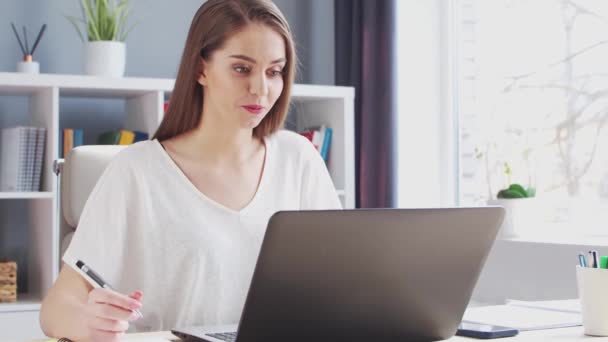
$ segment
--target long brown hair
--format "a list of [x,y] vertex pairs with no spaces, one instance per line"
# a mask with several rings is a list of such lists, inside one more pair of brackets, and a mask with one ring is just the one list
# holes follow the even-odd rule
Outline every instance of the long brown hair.
[[220,49],[230,36],[252,23],[261,23],[267,25],[281,35],[285,42],[287,59],[283,74],[284,86],[281,94],[267,115],[253,131],[253,135],[258,138],[262,138],[278,130],[283,126],[288,110],[292,86],[295,76],[296,57],[292,33],[284,16],[271,0],[209,0],[199,8],[192,21],[187,38],[173,92],[165,115],[153,138],[163,141],[196,128],[200,124],[204,96],[202,87],[198,82],[198,73],[202,60],[208,60],[216,50]]

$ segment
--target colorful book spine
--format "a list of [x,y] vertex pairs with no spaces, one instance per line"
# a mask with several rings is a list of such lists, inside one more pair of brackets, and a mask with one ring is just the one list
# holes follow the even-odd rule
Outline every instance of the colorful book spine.
[[34,169],[35,160],[37,137],[37,131],[36,127],[25,127],[26,132],[27,136],[27,148],[26,159],[25,182],[25,191],[34,191]]
[[120,139],[120,132],[118,131],[108,131],[110,132],[105,132],[99,135],[99,136],[97,140],[97,144],[102,145],[116,145],[119,143]]
[[120,130],[120,134],[119,145],[128,145],[133,144],[135,137],[135,136],[134,132],[127,130]]
[[84,145],[84,136],[83,129],[73,129],[73,148]]
[[305,131],[298,133],[305,137],[312,143],[313,139],[313,136],[314,132],[309,130],[310,131]]
[[303,131],[298,133],[305,136],[308,140],[312,142],[315,147],[319,152],[323,159],[323,160],[327,162],[331,145],[331,142],[333,134],[333,129],[324,125],[319,125],[321,126],[310,127]]
[[321,150],[321,155],[323,159],[323,160],[327,162],[328,158],[329,150],[333,133],[333,129],[331,127],[327,127],[325,131],[323,143]]
[[133,131],[135,135],[134,143],[141,141],[144,141],[149,139],[149,137],[148,133],[143,132],[139,131]]
[[148,140],[149,134],[144,132],[138,131],[125,130],[110,131],[105,132],[99,135],[97,140],[97,144],[102,145],[129,145],[141,141]]
[[37,128],[36,151],[35,155],[34,172],[34,184],[33,191],[41,191],[41,183],[42,167],[45,153],[46,145],[46,128]]
[[63,130],[63,155],[66,159],[69,153],[72,149],[74,145],[73,142],[74,134],[74,130],[70,128],[67,128]]

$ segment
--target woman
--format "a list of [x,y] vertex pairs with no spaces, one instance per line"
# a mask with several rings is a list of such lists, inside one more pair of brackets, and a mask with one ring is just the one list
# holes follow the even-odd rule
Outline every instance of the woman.
[[[85,206],[75,235],[63,258],[65,264],[57,280],[42,304],[41,325],[48,336],[98,340],[117,340],[132,324],[137,331],[164,330],[177,326],[208,324],[225,324],[238,322],[268,219],[278,210],[323,209],[340,208],[340,203],[324,163],[310,142],[295,133],[280,130],[287,112],[296,63],[293,41],[287,22],[272,2],[261,0],[208,0],[198,11],[191,24],[169,108],[153,140],[135,144],[121,152],[109,165],[93,190]],[[75,262],[81,260],[100,273],[115,289],[94,289],[76,269]],[[134,309],[140,309],[144,317],[138,319]]]

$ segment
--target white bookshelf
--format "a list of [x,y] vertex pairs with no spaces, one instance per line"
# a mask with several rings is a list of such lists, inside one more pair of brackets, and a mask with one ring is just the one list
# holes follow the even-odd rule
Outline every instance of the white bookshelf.
[[46,191],[48,192],[0,192],[0,199],[49,199],[53,197],[55,193],[51,192]]
[[[163,104],[173,89],[174,79],[136,78],[104,78],[79,75],[0,73],[0,96],[26,97],[28,105],[26,112],[17,114],[24,117],[20,124],[47,127],[47,138],[40,192],[0,192],[0,207],[15,201],[25,201],[28,227],[8,227],[0,224],[0,229],[21,229],[26,231],[28,240],[27,255],[27,265],[17,265],[27,269],[28,278],[27,293],[19,293],[17,303],[7,304],[0,303],[0,322],[13,322],[17,325],[0,325],[0,340],[7,338],[18,338],[23,339],[40,337],[41,332],[38,328],[38,313],[41,300],[58,275],[60,260],[60,231],[58,221],[58,187],[56,178],[52,171],[52,162],[59,157],[59,124],[62,111],[60,98],[89,98],[94,102],[95,98],[125,99],[123,128],[147,132],[151,137],[163,117]],[[306,85],[296,84],[292,91],[292,106],[289,119],[298,129],[325,124],[334,130],[329,152],[328,168],[344,207],[351,208],[355,207],[354,118],[354,89],[349,87]],[[25,335],[14,335],[20,330]],[[0,107],[0,116],[10,114],[2,112]]]

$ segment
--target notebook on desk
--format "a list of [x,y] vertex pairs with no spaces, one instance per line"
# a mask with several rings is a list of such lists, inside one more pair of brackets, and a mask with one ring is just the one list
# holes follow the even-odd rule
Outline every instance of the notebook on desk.
[[[523,331],[548,329],[569,327],[582,325],[582,318],[581,313],[574,310],[575,306],[574,302],[554,303],[533,302],[515,301],[511,301],[504,305],[497,305],[480,307],[468,308],[464,314],[463,321],[510,327]],[[567,305],[566,309],[563,308]]]
[[372,209],[321,211],[279,212],[270,219],[261,249],[239,325],[218,327],[181,327],[171,330],[174,334],[188,341],[354,341],[440,340],[450,338],[456,331],[483,266],[503,219],[504,209],[500,207],[477,208],[407,209]]
[[507,299],[506,304],[511,305],[534,308],[564,312],[580,313],[582,312],[580,303],[580,299],[555,300],[533,301],[526,301],[510,299]]

